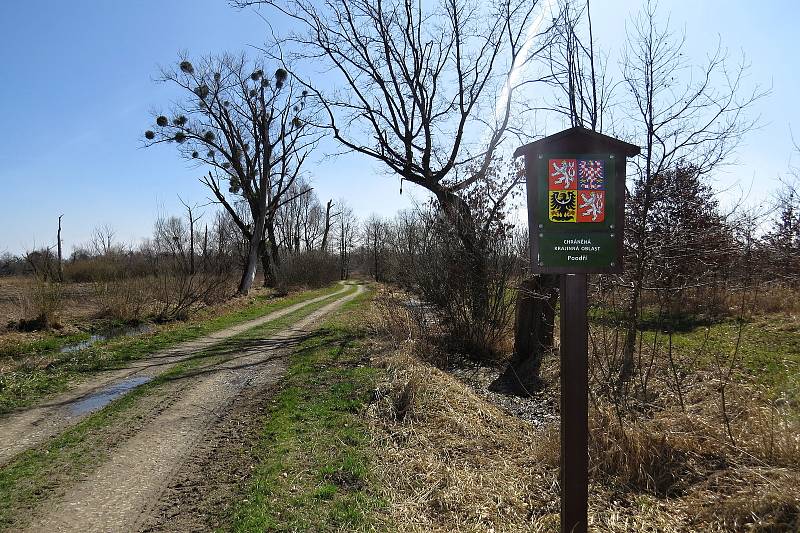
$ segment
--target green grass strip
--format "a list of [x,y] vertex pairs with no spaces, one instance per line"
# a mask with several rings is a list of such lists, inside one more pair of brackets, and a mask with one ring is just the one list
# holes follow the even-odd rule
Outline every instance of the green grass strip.
[[366,292],[345,305],[336,318],[331,320],[292,355],[284,385],[272,402],[256,449],[257,465],[245,494],[230,516],[230,530],[240,532],[287,531],[372,531],[383,529],[378,516],[387,504],[377,494],[375,476],[370,472],[371,456],[369,430],[362,415],[369,402],[379,371],[363,363],[362,331],[356,322],[369,296]]

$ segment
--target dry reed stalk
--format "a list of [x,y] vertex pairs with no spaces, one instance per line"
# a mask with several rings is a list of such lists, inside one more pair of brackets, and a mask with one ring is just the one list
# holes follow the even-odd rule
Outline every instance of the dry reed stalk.
[[[388,516],[396,531],[423,532],[457,531],[532,532],[558,531],[558,490],[559,435],[557,423],[539,429],[503,411],[456,378],[427,363],[429,344],[396,304],[403,297],[385,295],[387,300],[372,311],[391,314],[373,322],[388,341],[388,347],[376,346],[373,363],[387,370],[368,412],[376,456],[376,470],[389,505]],[[654,406],[634,420],[626,418],[622,427],[613,408],[599,399],[592,412],[590,530],[617,533],[639,531],[679,532],[694,531],[800,531],[800,425],[790,409],[765,408],[764,398],[755,387],[741,381],[731,392],[730,410],[737,446],[730,444],[720,420],[712,372],[698,372],[687,391],[685,411],[670,400]],[[669,389],[663,383],[656,390],[665,396]]]

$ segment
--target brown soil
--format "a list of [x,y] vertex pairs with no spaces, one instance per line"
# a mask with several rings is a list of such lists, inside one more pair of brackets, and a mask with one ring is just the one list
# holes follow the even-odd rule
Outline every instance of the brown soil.
[[[126,380],[153,377],[169,369],[179,362],[190,357],[207,348],[245,331],[294,312],[305,306],[329,297],[329,295],[302,302],[253,320],[214,333],[205,337],[180,344],[172,348],[155,353],[131,363],[126,368],[102,373],[74,387],[67,392],[54,397],[34,407],[18,411],[0,418],[0,466],[19,453],[46,440],[91,414],[92,410],[74,410],[76,404],[109,387]],[[342,287],[340,293],[348,289]]]
[[[40,506],[29,527],[30,531],[204,531],[213,528],[220,513],[221,502],[227,501],[237,484],[247,473],[246,453],[262,414],[255,408],[281,376],[285,368],[285,356],[315,329],[324,317],[361,292],[360,286],[358,291],[325,306],[271,338],[241,343],[233,356],[221,363],[168,383],[159,392],[166,397],[154,409],[137,415],[146,420],[136,432],[127,434],[120,426],[120,440],[110,444],[109,458],[81,481],[55,492],[55,496]],[[147,402],[142,402],[146,409],[154,408]]]
[[142,520],[141,529],[146,532],[165,531],[185,532],[213,530],[224,526],[224,518],[231,504],[235,502],[243,482],[251,476],[253,460],[252,451],[257,441],[267,408],[265,399],[272,395],[274,384],[269,383],[260,387],[254,386],[245,389],[232,404],[229,410],[212,431],[208,432],[192,451],[191,461],[186,461],[176,473],[156,503]]

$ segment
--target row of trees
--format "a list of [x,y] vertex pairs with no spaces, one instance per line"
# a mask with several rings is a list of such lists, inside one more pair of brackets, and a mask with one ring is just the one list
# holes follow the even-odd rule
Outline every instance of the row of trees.
[[[759,217],[721,212],[706,179],[729,160],[745,134],[757,124],[749,110],[767,92],[746,86],[747,63],[733,61],[719,45],[702,64],[693,63],[684,52],[684,40],[660,20],[655,2],[648,2],[630,25],[616,73],[596,43],[589,2],[567,0],[547,5],[537,1],[503,0],[479,8],[461,0],[426,3],[411,0],[310,2],[306,0],[242,0],[234,5],[263,7],[268,16],[293,21],[295,32],[265,48],[263,61],[248,63],[243,57],[224,55],[193,63],[183,57],[176,68],[163,71],[163,80],[181,87],[188,97],[167,115],[156,116],[154,128],[145,134],[149,144],[175,142],[181,154],[210,170],[202,180],[233,219],[248,249],[239,292],[248,291],[260,257],[267,284],[273,284],[283,251],[317,247],[326,252],[329,229],[339,224],[341,235],[356,235],[355,226],[329,202],[325,210],[302,205],[310,186],[303,183],[303,166],[323,135],[329,134],[343,149],[363,155],[391,173],[432,193],[432,210],[417,215],[417,222],[393,233],[381,221],[371,221],[363,242],[377,277],[388,276],[389,267],[380,260],[392,234],[425,234],[424,270],[436,264],[436,276],[414,281],[433,301],[465,313],[469,331],[496,331],[499,300],[496,279],[505,279],[520,261],[507,261],[517,238],[506,220],[522,180],[511,163],[501,160],[510,143],[535,135],[529,126],[537,115],[621,137],[642,147],[629,178],[626,275],[608,282],[622,295],[625,337],[616,375],[620,386],[632,377],[642,309],[655,289],[671,294],[706,285],[706,280],[729,272],[725,262],[760,249],[784,250],[782,272],[790,273],[797,211],[783,210],[782,230],[759,234]],[[515,365],[535,365],[551,339],[556,277],[526,278],[516,314],[518,324],[535,324],[535,342],[517,335]],[[339,275],[346,278],[351,264],[349,238],[339,240]],[[433,293],[438,287],[459,288],[457,303]],[[420,262],[417,251],[397,262],[410,268]],[[291,205],[290,223],[279,223],[279,212]],[[318,84],[305,71],[325,73],[325,84]],[[794,205],[795,192],[782,192],[786,205]],[[265,75],[266,64],[273,64],[274,74]]]
[[[249,240],[241,232],[236,219],[225,209],[215,209],[209,205],[190,205],[182,201],[184,208],[183,216],[160,215],[154,223],[152,236],[132,245],[118,240],[116,231],[109,225],[96,226],[88,242],[74,247],[69,257],[61,261],[56,253],[57,245],[41,247],[18,256],[7,253],[0,257],[0,275],[31,275],[48,282],[66,281],[81,282],[106,281],[151,276],[167,271],[187,276],[222,275],[227,278],[242,265],[246,265],[250,254]],[[284,289],[294,285],[318,285],[337,277],[342,270],[337,263],[336,253],[349,254],[355,245],[353,229],[358,224],[345,201],[329,201],[323,206],[314,192],[301,181],[294,186],[304,194],[294,194],[282,204],[274,215],[275,243],[278,250],[277,259],[270,272],[275,278],[274,284]],[[252,223],[247,205],[240,200],[232,204],[240,221],[249,227]],[[296,265],[294,272],[282,263],[291,259]],[[298,257],[304,258],[307,268],[301,269]],[[339,262],[347,267],[347,260]]]

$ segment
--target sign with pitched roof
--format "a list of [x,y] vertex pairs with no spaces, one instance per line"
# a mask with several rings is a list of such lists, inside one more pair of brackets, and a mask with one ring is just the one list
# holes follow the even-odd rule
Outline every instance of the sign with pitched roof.
[[515,156],[524,156],[531,243],[531,265],[534,273],[617,273],[622,271],[622,242],[624,218],[625,172],[626,158],[638,154],[639,148],[624,142],[580,127],[575,127],[524,146],[516,151]]

